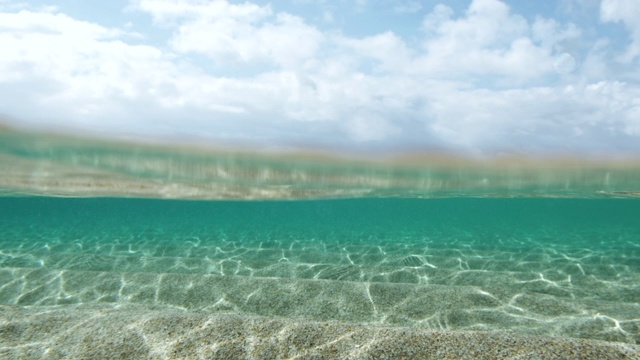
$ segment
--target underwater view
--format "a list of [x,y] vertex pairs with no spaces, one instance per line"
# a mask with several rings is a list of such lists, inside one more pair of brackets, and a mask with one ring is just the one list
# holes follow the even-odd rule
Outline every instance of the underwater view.
[[436,359],[640,359],[640,1],[636,0],[384,0],[327,1],[323,0],[0,0],[0,359],[48,359]]
[[536,160],[483,162],[479,160],[424,158],[410,160],[351,161],[326,156],[250,154],[104,142],[5,130],[2,135],[2,195],[0,202],[0,354],[4,358],[190,358],[309,358],[313,357],[468,358],[523,357],[562,358],[639,358],[640,346],[640,168],[632,162],[604,163],[563,160],[561,164]]

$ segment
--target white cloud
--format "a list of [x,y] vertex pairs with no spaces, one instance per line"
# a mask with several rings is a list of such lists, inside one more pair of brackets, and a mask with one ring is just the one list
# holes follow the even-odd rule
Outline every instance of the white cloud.
[[419,59],[417,70],[436,76],[465,78],[479,77],[485,82],[487,77],[492,76],[499,80],[507,78],[509,82],[524,82],[537,79],[553,71],[556,58],[554,47],[562,40],[580,35],[578,30],[572,24],[564,27],[552,20],[538,19],[531,23],[521,16],[512,13],[507,5],[497,0],[473,0],[464,17],[454,18],[452,10],[443,5],[438,5],[425,19],[423,27],[427,34],[424,46],[427,53]]
[[369,37],[359,38],[339,37],[335,39],[336,43],[343,48],[344,51],[352,56],[354,60],[367,62],[374,61],[379,65],[376,69],[389,72],[402,72],[402,69],[408,67],[413,53],[402,39],[392,32],[385,32]]
[[625,62],[631,62],[640,56],[640,22],[637,20],[640,19],[640,2],[636,0],[602,0],[600,11],[601,20],[607,22],[622,22],[626,27],[631,35],[632,41],[628,47],[626,53],[622,56],[621,60]]
[[227,17],[252,22],[260,20],[272,15],[272,10],[270,6],[262,6],[248,2],[237,5],[231,4],[224,0],[213,1],[199,0],[132,0],[128,10],[138,10],[146,12],[152,15],[154,20],[161,23],[174,20],[178,18],[196,18],[201,17],[214,19]]
[[552,19],[547,19],[538,17],[531,25],[531,35],[533,40],[546,48],[553,48],[564,41],[575,38],[581,35],[581,31],[574,24],[570,23],[564,26],[557,21]]
[[[477,152],[509,149],[536,150],[639,149],[640,88],[635,83],[607,80],[611,70],[606,40],[599,40],[586,56],[572,51],[564,43],[586,35],[575,25],[545,18],[528,19],[513,12],[504,2],[493,0],[474,0],[462,14],[440,4],[427,14],[413,41],[392,29],[360,37],[318,28],[299,16],[264,5],[197,0],[135,0],[128,9],[149,15],[167,35],[163,46],[151,45],[131,31],[79,20],[56,10],[29,10],[0,12],[0,43],[5,51],[0,51],[0,110],[14,117],[33,118],[45,124],[62,123],[86,129],[195,136],[220,139],[384,146],[447,147]],[[620,4],[605,0],[602,5],[604,21],[627,21]],[[228,70],[247,67],[253,70],[240,75]]]
[[481,143],[486,147],[493,147],[497,150],[517,148],[540,151],[547,149],[556,150],[588,150],[590,146],[596,148],[607,147],[614,148],[618,145],[622,147],[630,144],[616,144],[617,138],[633,135],[638,123],[634,113],[638,110],[634,99],[640,96],[640,89],[621,82],[602,82],[580,86],[542,87],[501,91],[473,90],[450,93],[435,100],[432,112],[437,118],[430,126],[441,136],[461,147],[476,151]]
[[260,6],[248,3],[232,4],[225,1],[193,1],[139,0],[134,5],[136,9],[150,13],[156,21],[163,23],[178,23],[177,29],[170,43],[173,50],[182,53],[200,53],[208,56],[217,63],[224,63],[228,61],[252,62],[257,61],[269,61],[281,66],[293,66],[315,55],[323,39],[322,34],[317,29],[306,24],[303,19],[287,13],[274,13],[269,6]]
[[227,60],[247,62],[258,61],[270,61],[281,66],[293,66],[314,56],[318,49],[323,36],[315,29],[304,24],[302,20],[294,16],[286,14],[278,14],[272,22],[254,25],[245,23],[232,19],[213,20],[209,19],[201,19],[181,25],[176,36],[171,40],[172,49],[182,53],[202,53],[208,56],[214,61],[223,63]]
[[26,11],[15,13],[0,13],[1,32],[0,41],[5,49],[11,49],[0,53],[0,67],[3,81],[12,81],[29,80],[33,78],[46,78],[59,83],[63,91],[52,96],[51,100],[71,101],[99,99],[118,93],[126,97],[133,97],[143,88],[136,88],[139,84],[132,83],[127,79],[138,78],[140,73],[147,73],[156,69],[159,73],[166,73],[165,67],[170,66],[168,62],[162,63],[162,53],[153,47],[142,45],[128,45],[119,39],[125,34],[122,30],[106,28],[92,23],[76,20],[63,14],[41,13]]
[[557,57],[554,63],[554,66],[557,72],[561,74],[565,74],[570,73],[574,70],[576,65],[574,57],[567,53],[563,53]]
[[[156,116],[166,110],[191,107],[226,112],[243,112],[242,106],[232,103],[221,103],[211,96],[216,90],[222,92],[229,85],[223,81],[216,81],[196,70],[177,64],[173,56],[151,46],[126,43],[126,32],[74,19],[64,14],[24,11],[0,14],[1,31],[0,42],[7,51],[0,52],[0,82],[5,89],[3,109],[8,109],[17,104],[27,104],[15,116],[45,122],[58,122],[62,125],[116,130],[119,126],[136,128],[142,126],[153,127]],[[25,94],[10,89],[25,89]]]

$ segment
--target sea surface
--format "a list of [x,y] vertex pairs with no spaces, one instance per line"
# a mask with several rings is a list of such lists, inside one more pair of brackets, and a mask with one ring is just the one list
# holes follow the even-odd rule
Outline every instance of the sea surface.
[[261,154],[217,151],[72,139],[56,136],[4,131],[0,160],[0,305],[42,309],[98,304],[116,307],[130,304],[198,313],[237,314],[303,321],[334,321],[342,323],[452,331],[473,331],[556,336],[640,344],[640,168],[636,161],[586,161],[571,159],[510,159],[490,162],[438,156],[382,161],[347,160],[324,156]]

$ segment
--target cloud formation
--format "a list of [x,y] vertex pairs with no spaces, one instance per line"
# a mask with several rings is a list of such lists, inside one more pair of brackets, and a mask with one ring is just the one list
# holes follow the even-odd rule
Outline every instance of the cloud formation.
[[[59,126],[114,134],[123,133],[282,144],[397,149],[448,149],[479,153],[501,151],[532,152],[637,152],[640,148],[640,74],[636,69],[640,56],[640,28],[635,20],[640,16],[640,7],[633,0],[603,0],[591,26],[622,25],[630,38],[621,51],[612,46],[605,32],[597,33],[565,18],[517,13],[507,2],[496,0],[473,0],[463,9],[454,9],[443,3],[428,8],[410,0],[388,8],[394,14],[422,14],[422,20],[409,35],[391,25],[385,30],[357,37],[338,27],[323,27],[290,8],[246,2],[191,0],[131,0],[123,13],[150,18],[151,26],[106,26],[98,20],[77,19],[53,7],[0,6],[0,90],[0,112],[22,121],[49,127]],[[372,5],[363,2],[358,11]],[[625,64],[625,72],[614,70]]]
[[606,22],[622,22],[628,30],[631,40],[626,51],[621,58],[624,62],[630,62],[636,60],[640,55],[640,22],[638,22],[640,15],[640,2],[632,0],[602,0],[601,7],[601,19]]

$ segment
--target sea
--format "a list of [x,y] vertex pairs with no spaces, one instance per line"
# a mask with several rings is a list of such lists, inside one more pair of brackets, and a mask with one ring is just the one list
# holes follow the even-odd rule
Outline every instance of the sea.
[[228,314],[294,321],[324,322],[451,332],[480,332],[584,339],[640,345],[640,163],[635,159],[579,158],[567,156],[476,158],[438,154],[414,154],[402,157],[362,156],[350,158],[321,153],[238,150],[192,146],[107,141],[4,129],[0,134],[0,306],[39,311],[97,306],[114,308],[134,306],[199,314]]

